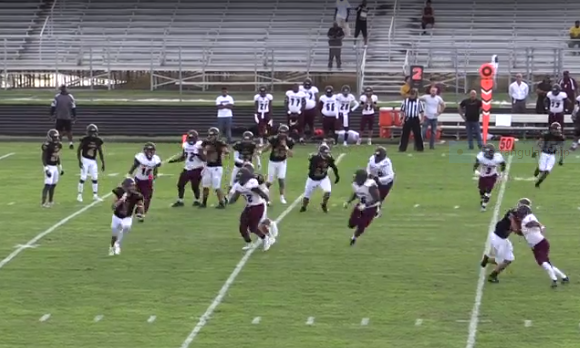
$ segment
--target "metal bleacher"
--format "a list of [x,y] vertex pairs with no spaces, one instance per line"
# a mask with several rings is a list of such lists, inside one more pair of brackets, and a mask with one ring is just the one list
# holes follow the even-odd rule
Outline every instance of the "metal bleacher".
[[[479,1],[447,0],[438,0],[433,3],[436,21],[434,29],[429,29],[427,35],[422,35],[418,25],[412,31],[412,57],[415,62],[441,72],[469,71],[474,72],[484,62],[488,61],[492,55],[497,54],[500,59],[500,69],[510,72],[526,69],[535,73],[555,73],[558,65],[564,65],[569,69],[580,68],[580,58],[572,55],[567,46],[568,30],[580,14],[580,0],[555,0],[555,2],[546,2],[531,0],[516,0],[512,1],[498,0]],[[417,8],[417,18],[420,18],[420,4]],[[398,37],[397,40],[409,40],[409,37]]]
[[28,37],[35,25],[42,2],[39,0],[21,0],[17,2],[8,2],[0,1],[0,57],[7,61],[18,59],[25,46]]
[[[34,67],[38,69],[54,69],[55,65],[64,70],[79,70],[91,68],[95,70],[172,70],[239,71],[272,69],[293,71],[326,70],[328,55],[326,32],[332,26],[335,1],[329,0],[289,2],[278,0],[254,0],[241,2],[233,0],[218,0],[203,2],[172,0],[120,0],[85,1],[79,0],[56,0],[42,31],[42,35],[33,37],[20,58],[19,66]],[[355,48],[345,42],[343,49],[343,69],[354,71],[359,57]]]

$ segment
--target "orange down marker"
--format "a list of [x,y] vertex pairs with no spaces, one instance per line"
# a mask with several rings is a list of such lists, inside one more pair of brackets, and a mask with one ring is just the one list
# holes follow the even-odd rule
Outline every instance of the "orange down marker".
[[493,85],[494,85],[493,77],[495,76],[495,68],[493,64],[489,63],[485,63],[479,68],[480,81],[482,105],[483,123],[482,121],[483,129],[483,143],[486,144],[488,135],[492,98]]

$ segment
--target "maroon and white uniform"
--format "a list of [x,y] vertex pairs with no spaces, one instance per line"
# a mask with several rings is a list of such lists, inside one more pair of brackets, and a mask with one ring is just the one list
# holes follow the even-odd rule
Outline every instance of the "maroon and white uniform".
[[273,100],[272,94],[266,94],[264,97],[259,94],[254,95],[254,101],[258,103],[255,118],[255,120],[258,125],[259,130],[261,135],[266,134],[266,129],[270,124],[271,118],[271,114],[270,105]]
[[357,183],[353,183],[352,185],[354,192],[359,200],[359,203],[353,208],[348,222],[349,228],[357,228],[362,233],[372,222],[377,214],[379,208],[380,202],[373,202],[374,200],[370,191],[372,187],[377,187],[377,183],[371,179],[367,179],[363,185],[358,185]]
[[345,97],[345,95],[341,93],[336,95],[336,99],[338,106],[339,110],[338,111],[339,127],[341,127],[347,131],[349,130],[350,124],[349,116],[351,111],[355,111],[359,106],[359,104],[354,95],[349,93]]
[[159,156],[155,154],[150,158],[149,158],[142,152],[135,155],[135,161],[139,163],[139,165],[136,170],[135,176],[135,180],[136,186],[139,191],[143,196],[146,201],[150,201],[153,195],[153,175],[154,169],[161,166],[162,162]]
[[394,182],[395,174],[393,168],[392,161],[387,157],[377,163],[374,155],[369,158],[367,166],[367,172],[369,176],[373,177],[378,185],[381,201],[382,201],[387,197],[391,190]]
[[286,98],[288,102],[288,126],[292,129],[296,129],[300,133],[302,129],[301,126],[303,123],[302,119],[303,117],[302,110],[305,103],[306,95],[305,93],[301,91],[295,92],[289,89],[286,93]]
[[318,113],[317,106],[317,102],[319,91],[317,87],[313,86],[309,88],[305,88],[304,86],[300,86],[300,91],[304,93],[306,97],[306,103],[304,113],[300,127],[303,131],[307,125],[311,133],[315,132],[314,131],[314,122]]
[[200,158],[199,155],[203,153],[203,150],[201,146],[202,141],[197,141],[194,145],[190,144],[186,142],[183,145],[183,150],[186,156],[185,160],[184,169],[179,178],[178,186],[184,186],[188,183],[191,183],[192,187],[199,187],[202,178],[202,174],[205,164]]
[[540,227],[533,227],[529,228],[525,225],[532,221],[540,223],[537,219],[534,214],[529,214],[522,220],[521,225],[522,225],[521,230],[524,237],[529,246],[532,250],[536,261],[541,267],[544,262],[550,262],[549,255],[550,249],[550,245],[548,241],[544,236]]
[[480,191],[491,192],[495,185],[499,176],[497,169],[501,164],[505,162],[503,156],[499,153],[495,153],[491,159],[485,156],[483,152],[479,152],[476,157],[479,164],[479,177],[478,186]]
[[[242,185],[238,182],[235,183],[233,189],[245,198],[246,202],[246,205],[240,216],[239,230],[242,235],[245,235],[248,231],[255,234],[260,235],[259,228],[260,224],[267,218],[267,202],[258,194],[251,190],[261,187],[257,179],[253,178]],[[273,236],[266,236],[263,240],[263,246],[264,250],[268,250],[272,244],[274,244],[276,240]]]
[[366,94],[360,95],[360,105],[362,105],[362,115],[360,125],[360,129],[361,133],[367,129],[372,132],[374,126],[375,120],[376,106],[378,102],[378,97],[374,94],[369,98]]
[[320,102],[322,105],[321,114],[322,112],[322,123],[324,134],[327,135],[334,134],[337,129],[338,117],[338,110],[339,106],[336,99],[336,95],[328,96],[324,95],[320,97]]
[[547,97],[549,101],[549,118],[548,123],[551,124],[558,121],[563,128],[564,122],[564,115],[567,101],[568,97],[566,92],[561,91],[556,95],[551,91],[547,93]]

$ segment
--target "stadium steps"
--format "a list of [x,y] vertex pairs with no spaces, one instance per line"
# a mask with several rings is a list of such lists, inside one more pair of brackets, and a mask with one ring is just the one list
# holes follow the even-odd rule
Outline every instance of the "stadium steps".
[[27,55],[29,51],[34,50],[35,42],[41,35],[45,35],[43,29],[45,29],[48,24],[48,20],[50,16],[51,9],[55,0],[43,0],[39,6],[38,10],[33,20],[32,25],[27,35],[23,46],[22,51],[19,56],[19,59],[26,59]]

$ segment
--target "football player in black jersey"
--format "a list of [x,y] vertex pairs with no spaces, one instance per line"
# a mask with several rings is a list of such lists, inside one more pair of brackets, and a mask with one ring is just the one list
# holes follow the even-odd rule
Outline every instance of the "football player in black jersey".
[[122,185],[111,191],[114,193],[112,208],[113,212],[112,225],[112,235],[109,252],[109,256],[119,255],[121,251],[121,244],[124,234],[128,232],[132,226],[132,217],[134,213],[139,218],[144,215],[144,197],[136,188],[135,180],[131,178],[127,178],[123,180]]
[[[555,122],[550,125],[549,131],[542,134],[541,138],[538,142],[538,146],[541,150],[537,168],[536,169],[534,175],[537,179],[535,187],[539,188],[541,184],[551,172],[556,161],[556,154],[559,153],[559,164],[561,167],[564,163],[564,153],[563,148],[565,140],[561,126],[558,122]],[[533,152],[532,157],[536,157],[537,153]]]
[[55,189],[59,180],[60,176],[65,175],[61,163],[60,154],[62,149],[62,145],[59,132],[55,129],[50,129],[47,133],[46,141],[41,145],[42,154],[41,158],[44,169],[45,178],[42,193],[42,206],[46,208],[51,207],[54,202]]
[[226,143],[219,139],[219,130],[215,127],[211,127],[208,132],[208,137],[202,142],[201,146],[203,150],[203,157],[206,162],[206,167],[203,172],[202,179],[202,185],[203,189],[202,196],[202,202],[199,208],[206,208],[210,190],[210,188],[214,189],[217,195],[219,202],[218,209],[224,209],[226,204],[226,198],[221,187],[221,182],[223,175],[223,156],[228,154],[229,150]]
[[287,158],[293,156],[292,150],[295,145],[294,140],[289,135],[289,127],[283,124],[278,127],[278,134],[269,138],[266,147],[260,152],[266,152],[271,150],[269,158],[268,170],[267,187],[269,188],[273,184],[274,180],[278,179],[280,197],[280,201],[282,204],[286,204],[285,193],[285,181],[287,170]]
[[101,170],[105,171],[105,164],[104,155],[102,149],[103,141],[98,134],[98,126],[91,124],[86,127],[86,136],[80,139],[80,144],[77,151],[77,157],[80,169],[81,169],[78,187],[78,193],[77,200],[82,203],[83,197],[84,183],[90,174],[92,182],[93,198],[95,200],[100,200],[98,193],[98,172],[99,170],[96,158],[98,153],[101,164]]
[[326,214],[328,211],[328,203],[331,193],[331,183],[328,174],[328,170],[329,168],[333,170],[335,177],[335,185],[340,181],[339,173],[333,157],[330,152],[330,149],[326,144],[320,145],[317,153],[310,156],[309,161],[308,178],[307,178],[302,206],[299,212],[305,212],[309,203],[311,195],[316,188],[321,188],[323,192],[323,200],[321,204],[322,209]]
[[232,171],[231,178],[229,186],[228,191],[231,191],[237,176],[239,170],[243,167],[244,163],[252,163],[255,159],[257,163],[258,171],[261,167],[261,160],[256,143],[254,141],[254,134],[250,131],[245,131],[242,136],[242,140],[237,142],[233,145],[234,157],[234,167]]

